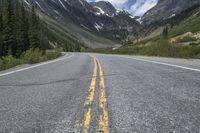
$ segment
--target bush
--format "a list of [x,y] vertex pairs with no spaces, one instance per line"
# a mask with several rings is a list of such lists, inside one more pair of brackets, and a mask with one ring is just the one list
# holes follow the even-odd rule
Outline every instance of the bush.
[[198,58],[200,59],[200,53],[195,57]]
[[0,61],[0,70],[10,69],[9,68],[19,65],[20,64],[21,64],[22,61],[19,59],[17,59],[12,56],[6,56],[8,57],[3,57]]
[[61,56],[62,55],[61,51],[57,50],[53,51],[47,51],[45,54],[47,60],[49,60],[57,58]]
[[22,55],[21,59],[22,58],[24,61],[24,63],[31,63],[29,64],[37,63],[43,61],[43,55],[42,51],[41,51],[38,49],[31,49],[27,51]]
[[85,52],[96,52],[108,54],[126,54],[139,55],[156,56],[169,57],[188,58],[200,58],[200,46],[196,45],[182,46],[184,45],[173,44],[169,43],[168,39],[164,38],[162,38],[152,41],[150,45],[147,45],[143,44],[139,45],[139,44],[135,46],[135,45],[130,47],[130,46],[127,47],[125,46],[116,50],[108,49],[94,49],[96,50],[88,49],[90,50]]
[[31,49],[27,51],[19,58],[16,58],[12,56],[2,57],[4,58],[0,59],[0,70],[3,70],[11,68],[18,65],[25,64],[32,64],[53,59],[60,57],[62,55],[60,51],[57,50],[53,51],[41,51],[38,49]]
[[194,37],[187,36],[182,38],[177,39],[177,41],[178,43],[189,42],[197,41],[198,40]]

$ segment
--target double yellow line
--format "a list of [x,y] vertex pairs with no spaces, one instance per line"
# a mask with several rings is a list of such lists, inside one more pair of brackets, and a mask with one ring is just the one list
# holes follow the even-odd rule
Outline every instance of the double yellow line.
[[[84,129],[83,127],[84,133],[88,133],[90,127],[92,116],[92,106],[94,99],[96,85],[98,75],[99,77],[99,85],[100,89],[99,104],[99,110],[100,114],[99,119],[99,132],[102,133],[109,133],[108,120],[108,113],[107,106],[105,82],[104,80],[102,67],[99,61],[96,57],[92,57],[94,62],[93,76],[91,81],[90,86],[88,97],[87,97],[84,105],[86,110],[84,118],[84,123],[83,121]],[[99,73],[96,72],[99,70]]]

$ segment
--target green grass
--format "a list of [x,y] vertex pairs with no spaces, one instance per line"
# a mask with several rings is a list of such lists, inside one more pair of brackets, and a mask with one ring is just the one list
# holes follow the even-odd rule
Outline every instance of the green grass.
[[152,43],[150,44],[145,46],[144,44],[140,45],[139,44],[130,46],[130,45],[125,46],[115,50],[111,49],[88,49],[84,52],[94,52],[108,54],[119,54],[132,55],[136,55],[155,56],[167,57],[186,58],[200,58],[200,46],[198,45],[193,45],[183,46],[176,44],[170,44],[167,39],[165,39],[159,38],[161,39],[157,39],[150,42],[145,42],[148,43]]
[[19,65],[26,64],[31,64],[38,63],[44,61],[51,60],[59,57],[63,55],[62,54],[60,50],[46,51],[41,51],[38,49],[31,49],[27,51],[19,58],[16,58],[12,56],[10,56],[4,57],[0,59],[0,71],[3,70],[5,70]]
[[[76,50],[73,48],[76,47],[78,45],[82,45],[76,38],[76,37],[72,35],[74,34],[71,34],[70,30],[68,30],[65,26],[58,22],[57,22],[49,17],[41,13],[40,16],[40,17],[43,22],[45,27],[46,27],[46,32],[45,30],[44,34],[47,34],[48,38],[48,40],[55,44],[57,48],[62,48],[67,51],[72,51]],[[66,48],[67,47],[69,48]]]
[[171,37],[172,37],[183,34],[187,32],[191,32],[194,33],[200,31],[200,25],[199,27],[200,21],[200,9],[198,9],[195,13],[188,18],[184,20],[179,24],[176,26],[175,26],[170,30],[169,35]]

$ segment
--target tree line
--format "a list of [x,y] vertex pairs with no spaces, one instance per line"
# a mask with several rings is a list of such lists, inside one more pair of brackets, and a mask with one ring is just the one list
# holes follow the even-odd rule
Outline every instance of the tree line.
[[22,53],[31,48],[40,48],[40,34],[39,19],[36,14],[35,8],[33,6],[30,12],[27,12],[24,5],[22,1],[14,0],[1,0],[0,15],[0,56],[6,56],[11,55],[17,57],[21,55]]

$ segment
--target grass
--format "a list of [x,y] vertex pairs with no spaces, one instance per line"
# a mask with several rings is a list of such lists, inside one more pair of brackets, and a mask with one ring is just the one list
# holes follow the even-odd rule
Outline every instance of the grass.
[[45,28],[43,30],[43,34],[46,34],[48,37],[48,41],[52,43],[54,48],[63,48],[63,50],[68,51],[78,51],[75,49],[79,44],[79,46],[83,46],[83,44],[76,39],[76,37],[71,34],[70,30],[69,30],[62,24],[58,22],[57,22],[49,17],[41,13],[40,16],[41,19]]
[[62,55],[61,51],[57,50],[51,51],[41,51],[38,49],[31,49],[27,51],[19,58],[16,58],[12,56],[2,57],[0,60],[0,71],[3,70],[5,70],[19,65],[26,64],[31,64],[38,63],[44,61],[51,60],[59,57],[62,56]]
[[170,32],[169,35],[171,37],[172,37],[183,34],[187,32],[191,32],[194,33],[200,31],[200,25],[199,27],[200,21],[200,9],[198,9],[198,11],[194,14],[192,15],[188,18],[184,20],[179,24],[173,27]]
[[[194,45],[182,46],[177,44],[173,44],[169,43],[167,39],[159,38],[161,39],[155,39],[147,42],[143,42],[143,44],[139,45],[140,44],[130,46],[130,45],[125,46],[115,50],[111,49],[87,49],[86,52],[94,52],[108,54],[119,54],[132,55],[136,55],[155,56],[167,57],[186,58],[200,58],[200,46],[198,45]],[[144,43],[148,43],[148,45],[144,45]]]

